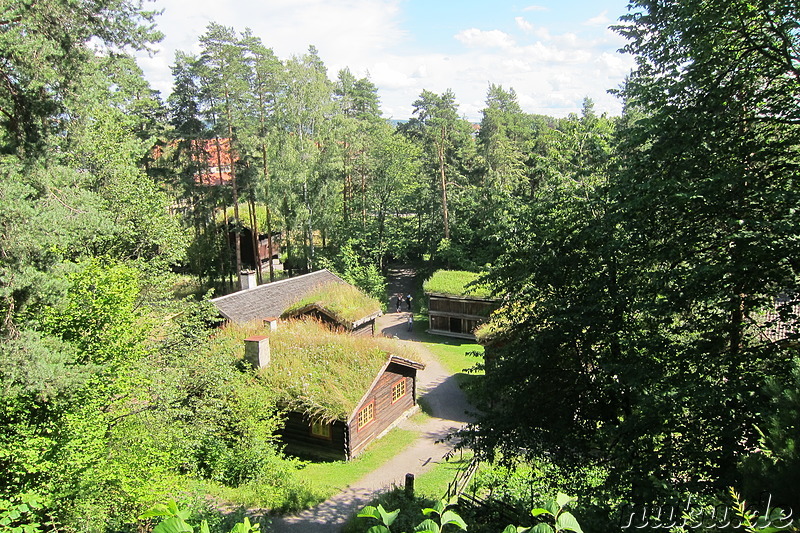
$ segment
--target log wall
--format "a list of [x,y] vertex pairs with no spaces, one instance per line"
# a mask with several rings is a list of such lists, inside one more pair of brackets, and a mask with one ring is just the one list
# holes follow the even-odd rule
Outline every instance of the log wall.
[[[374,401],[374,419],[362,428],[358,429],[358,415],[354,416],[349,428],[350,438],[350,453],[351,457],[358,455],[370,441],[381,433],[416,403],[415,379],[416,373],[415,369],[393,363],[391,363],[370,392],[362,406]],[[392,391],[395,384],[401,380],[406,380],[406,394],[396,401],[392,403]]]

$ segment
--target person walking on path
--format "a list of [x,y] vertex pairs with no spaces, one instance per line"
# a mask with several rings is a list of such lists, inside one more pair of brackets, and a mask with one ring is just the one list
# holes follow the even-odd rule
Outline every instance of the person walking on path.
[[396,308],[396,312],[399,313],[401,310],[401,306],[403,301],[403,297],[402,294],[398,294],[396,298],[397,298]]
[[409,313],[407,319],[407,331],[411,332],[413,329],[413,314]]
[[410,313],[412,310],[412,297],[409,293],[406,298],[407,308]]

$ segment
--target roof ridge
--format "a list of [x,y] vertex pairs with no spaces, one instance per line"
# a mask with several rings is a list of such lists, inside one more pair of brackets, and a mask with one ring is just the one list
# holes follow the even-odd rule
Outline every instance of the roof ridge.
[[248,293],[267,287],[274,287],[282,283],[301,279],[327,272],[329,274],[346,283],[344,280],[326,268],[324,268],[319,270],[298,276],[283,279],[263,284],[249,289],[241,290],[215,298],[213,298],[209,301],[216,302],[234,296],[240,295],[244,293]]

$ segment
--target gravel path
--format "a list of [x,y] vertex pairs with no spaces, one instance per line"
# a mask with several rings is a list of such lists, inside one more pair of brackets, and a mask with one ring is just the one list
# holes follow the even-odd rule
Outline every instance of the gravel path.
[[[453,444],[437,442],[472,419],[466,414],[470,406],[454,377],[441,366],[434,355],[421,344],[415,345],[427,367],[418,373],[417,378],[419,396],[430,407],[431,417],[422,424],[416,424],[407,419],[400,423],[399,427],[419,432],[414,443],[404,449],[386,463],[349,486],[342,488],[342,492],[313,508],[292,516],[273,518],[272,531],[279,533],[308,532],[337,533],[348,518],[374,498],[377,493],[389,489],[393,485],[403,485],[407,472],[417,476],[443,460],[444,456],[452,449]],[[390,312],[378,319],[376,329],[384,334],[396,337],[406,342],[416,342],[416,332],[407,332],[407,312]],[[389,295],[401,292],[408,294],[414,274],[413,270],[405,267],[400,267],[390,272]]]

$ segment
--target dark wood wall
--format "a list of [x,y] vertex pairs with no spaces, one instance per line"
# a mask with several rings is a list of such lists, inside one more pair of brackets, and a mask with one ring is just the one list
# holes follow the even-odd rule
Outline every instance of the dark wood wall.
[[455,297],[451,298],[439,295],[429,295],[429,327],[432,333],[442,333],[449,332],[462,337],[474,338],[473,333],[477,326],[486,321],[486,317],[497,307],[497,303],[489,300],[478,300]]
[[[350,453],[351,457],[358,455],[369,442],[387,428],[406,411],[415,405],[416,401],[415,381],[416,369],[392,363],[387,368],[368,395],[362,407],[374,400],[374,420],[359,430],[357,414],[353,419],[349,427],[350,439]],[[395,384],[401,379],[406,381],[406,395],[392,404],[392,390]]]
[[347,446],[346,423],[342,421],[335,421],[331,423],[331,438],[329,439],[313,435],[311,431],[311,419],[302,413],[289,412],[286,419],[281,435],[281,440],[286,446],[285,450],[291,454],[306,457],[312,457],[325,459],[342,460],[347,459]]
[[358,326],[352,330],[348,330],[341,324],[328,315],[316,309],[311,309],[302,313],[303,316],[309,316],[323,323],[333,331],[344,333],[348,333],[359,336],[374,336],[374,319]]
[[374,329],[375,319],[367,322],[355,328],[350,333],[357,336],[374,336]]

